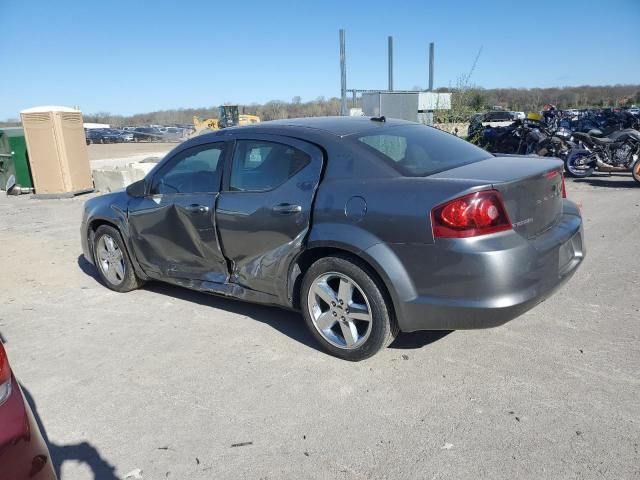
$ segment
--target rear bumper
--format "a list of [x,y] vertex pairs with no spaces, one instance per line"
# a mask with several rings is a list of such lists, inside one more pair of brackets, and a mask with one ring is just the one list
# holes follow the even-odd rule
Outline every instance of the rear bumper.
[[56,480],[56,475],[48,449],[29,406],[24,399],[21,389],[16,380],[12,377],[12,390],[10,396],[0,408],[0,478],[15,480]]
[[417,295],[407,300],[396,302],[399,326],[402,331],[473,329],[495,327],[519,316],[546,299],[571,278],[585,257],[582,220],[576,205],[565,200],[564,212],[559,222],[550,230],[531,240],[525,239],[513,231],[490,235],[485,238],[443,240],[426,249],[423,256],[425,261],[416,266],[415,256],[412,263],[403,262],[415,287]]

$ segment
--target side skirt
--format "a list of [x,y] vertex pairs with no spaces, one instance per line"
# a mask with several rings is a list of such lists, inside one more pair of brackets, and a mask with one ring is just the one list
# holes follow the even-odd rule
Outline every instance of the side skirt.
[[249,289],[234,283],[218,283],[191,279],[171,278],[164,278],[160,281],[164,282],[204,293],[218,295],[258,304],[271,305],[287,308],[287,305],[283,305],[277,296]]

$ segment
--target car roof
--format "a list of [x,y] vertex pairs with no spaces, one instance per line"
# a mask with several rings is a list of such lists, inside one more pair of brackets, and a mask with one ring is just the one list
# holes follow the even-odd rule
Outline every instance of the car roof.
[[327,117],[312,117],[288,119],[276,120],[253,124],[242,127],[236,127],[227,130],[244,129],[248,127],[256,130],[283,127],[295,127],[313,129],[329,133],[341,137],[361,133],[368,130],[406,124],[409,125],[417,123],[398,119],[385,119],[384,122],[372,120],[372,117],[354,116],[329,116]]

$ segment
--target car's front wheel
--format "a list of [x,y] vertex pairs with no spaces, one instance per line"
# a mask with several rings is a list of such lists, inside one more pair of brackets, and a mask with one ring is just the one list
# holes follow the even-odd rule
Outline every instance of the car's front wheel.
[[310,330],[324,350],[337,357],[352,361],[358,361],[368,358],[391,343],[397,334],[397,328],[391,307],[384,294],[384,288],[366,265],[353,258],[340,256],[330,256],[316,261],[306,272],[302,285],[301,306],[305,320]]
[[95,262],[101,279],[106,286],[114,291],[123,292],[127,292],[141,287],[144,282],[136,276],[135,272],[132,265],[120,234],[115,228],[107,225],[102,225],[95,231],[93,249]]

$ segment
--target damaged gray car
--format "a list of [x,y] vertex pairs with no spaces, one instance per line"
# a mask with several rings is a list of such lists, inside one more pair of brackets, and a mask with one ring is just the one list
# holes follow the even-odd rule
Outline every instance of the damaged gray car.
[[518,316],[548,297],[576,271],[584,256],[582,220],[577,205],[566,199],[561,161],[543,158],[496,157],[458,138],[435,129],[405,121],[358,117],[330,117],[275,121],[229,129],[196,137],[176,147],[142,180],[123,190],[87,200],[80,234],[85,258],[95,265],[104,284],[115,291],[126,292],[139,287],[147,280],[158,280],[204,292],[300,310],[311,332],[326,351],[346,360],[364,360],[389,344],[400,331],[473,329],[498,326]]

